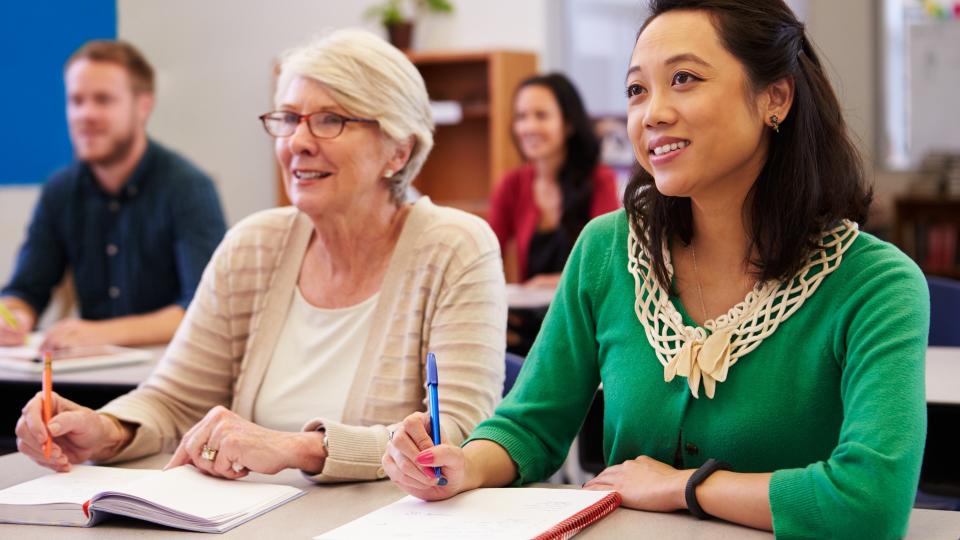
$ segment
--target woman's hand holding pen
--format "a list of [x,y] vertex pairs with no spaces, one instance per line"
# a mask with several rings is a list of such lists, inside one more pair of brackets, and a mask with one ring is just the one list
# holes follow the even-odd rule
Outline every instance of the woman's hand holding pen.
[[[73,402],[54,393],[52,395],[52,417],[48,426],[44,425],[42,414],[42,394],[38,393],[23,408],[15,429],[18,450],[43,466],[62,472],[70,470],[70,464],[83,462],[91,459],[100,460],[109,458],[127,437],[123,427],[119,422]],[[47,438],[47,429],[52,437],[52,449],[49,460],[44,457],[43,445]]]
[[[448,498],[468,488],[465,482],[466,463],[463,450],[457,446],[447,444],[433,445],[430,433],[430,414],[419,412],[407,416],[401,423],[390,427],[391,436],[382,460],[384,469],[394,483],[406,492],[424,500],[439,500]],[[441,467],[443,476],[447,481],[446,486],[439,486],[433,467]],[[446,436],[441,434],[441,440],[446,440]]]
[[213,476],[234,479],[246,476],[250,471],[272,475],[287,468],[297,468],[309,473],[316,473],[322,470],[326,457],[323,442],[324,434],[319,432],[286,432],[273,430],[254,424],[221,405],[212,409],[183,436],[175,453],[164,469],[190,464]]

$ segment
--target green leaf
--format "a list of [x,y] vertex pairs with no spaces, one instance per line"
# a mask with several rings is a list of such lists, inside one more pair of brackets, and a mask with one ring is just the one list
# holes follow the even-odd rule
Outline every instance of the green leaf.
[[408,21],[404,14],[403,5],[408,2],[415,14],[424,11],[438,13],[451,13],[453,10],[453,4],[448,0],[386,0],[383,2],[369,7],[364,13],[364,18],[378,18],[383,26],[390,26]]
[[424,3],[429,11],[440,13],[449,13],[453,11],[453,7],[452,3],[447,0],[425,0]]

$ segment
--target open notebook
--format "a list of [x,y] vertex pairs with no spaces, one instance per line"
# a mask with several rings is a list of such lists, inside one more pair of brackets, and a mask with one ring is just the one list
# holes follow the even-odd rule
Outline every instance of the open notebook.
[[110,514],[123,515],[176,528],[201,532],[222,533],[302,495],[304,491],[290,486],[211,478],[191,466],[181,466],[167,471],[75,465],[69,473],[53,473],[0,491],[0,523],[34,524],[91,527]]
[[621,497],[617,492],[540,488],[486,488],[464,492],[448,500],[428,502],[409,496],[317,537],[313,540],[369,538],[385,539],[448,540],[534,539],[541,540],[570,538],[582,529],[607,515],[620,505]]
[[[108,345],[63,349],[55,351],[53,355],[53,369],[55,373],[143,362],[153,359],[153,353],[144,350]],[[42,333],[34,333],[29,336],[26,345],[18,347],[0,347],[0,368],[39,373],[43,368],[40,347],[44,339]]]

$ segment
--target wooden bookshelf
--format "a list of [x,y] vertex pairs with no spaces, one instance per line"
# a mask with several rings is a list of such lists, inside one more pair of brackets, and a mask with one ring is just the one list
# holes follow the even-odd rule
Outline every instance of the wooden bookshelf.
[[894,242],[921,267],[925,274],[960,279],[960,197],[926,196],[909,195],[897,199],[895,204],[896,214],[894,230]]

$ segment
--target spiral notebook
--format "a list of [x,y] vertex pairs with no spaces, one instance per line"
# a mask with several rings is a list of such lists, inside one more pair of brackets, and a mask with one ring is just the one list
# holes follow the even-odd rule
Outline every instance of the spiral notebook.
[[112,514],[126,516],[176,528],[200,532],[223,533],[304,494],[302,490],[291,486],[221,479],[208,476],[191,466],[181,466],[168,471],[75,465],[70,472],[49,474],[0,491],[0,523],[92,527]]
[[465,492],[447,500],[428,502],[409,496],[335,529],[314,538],[320,540],[371,538],[385,539],[448,540],[534,539],[539,540],[567,539],[610,513],[620,505],[621,497],[617,492],[540,488],[486,488]]

